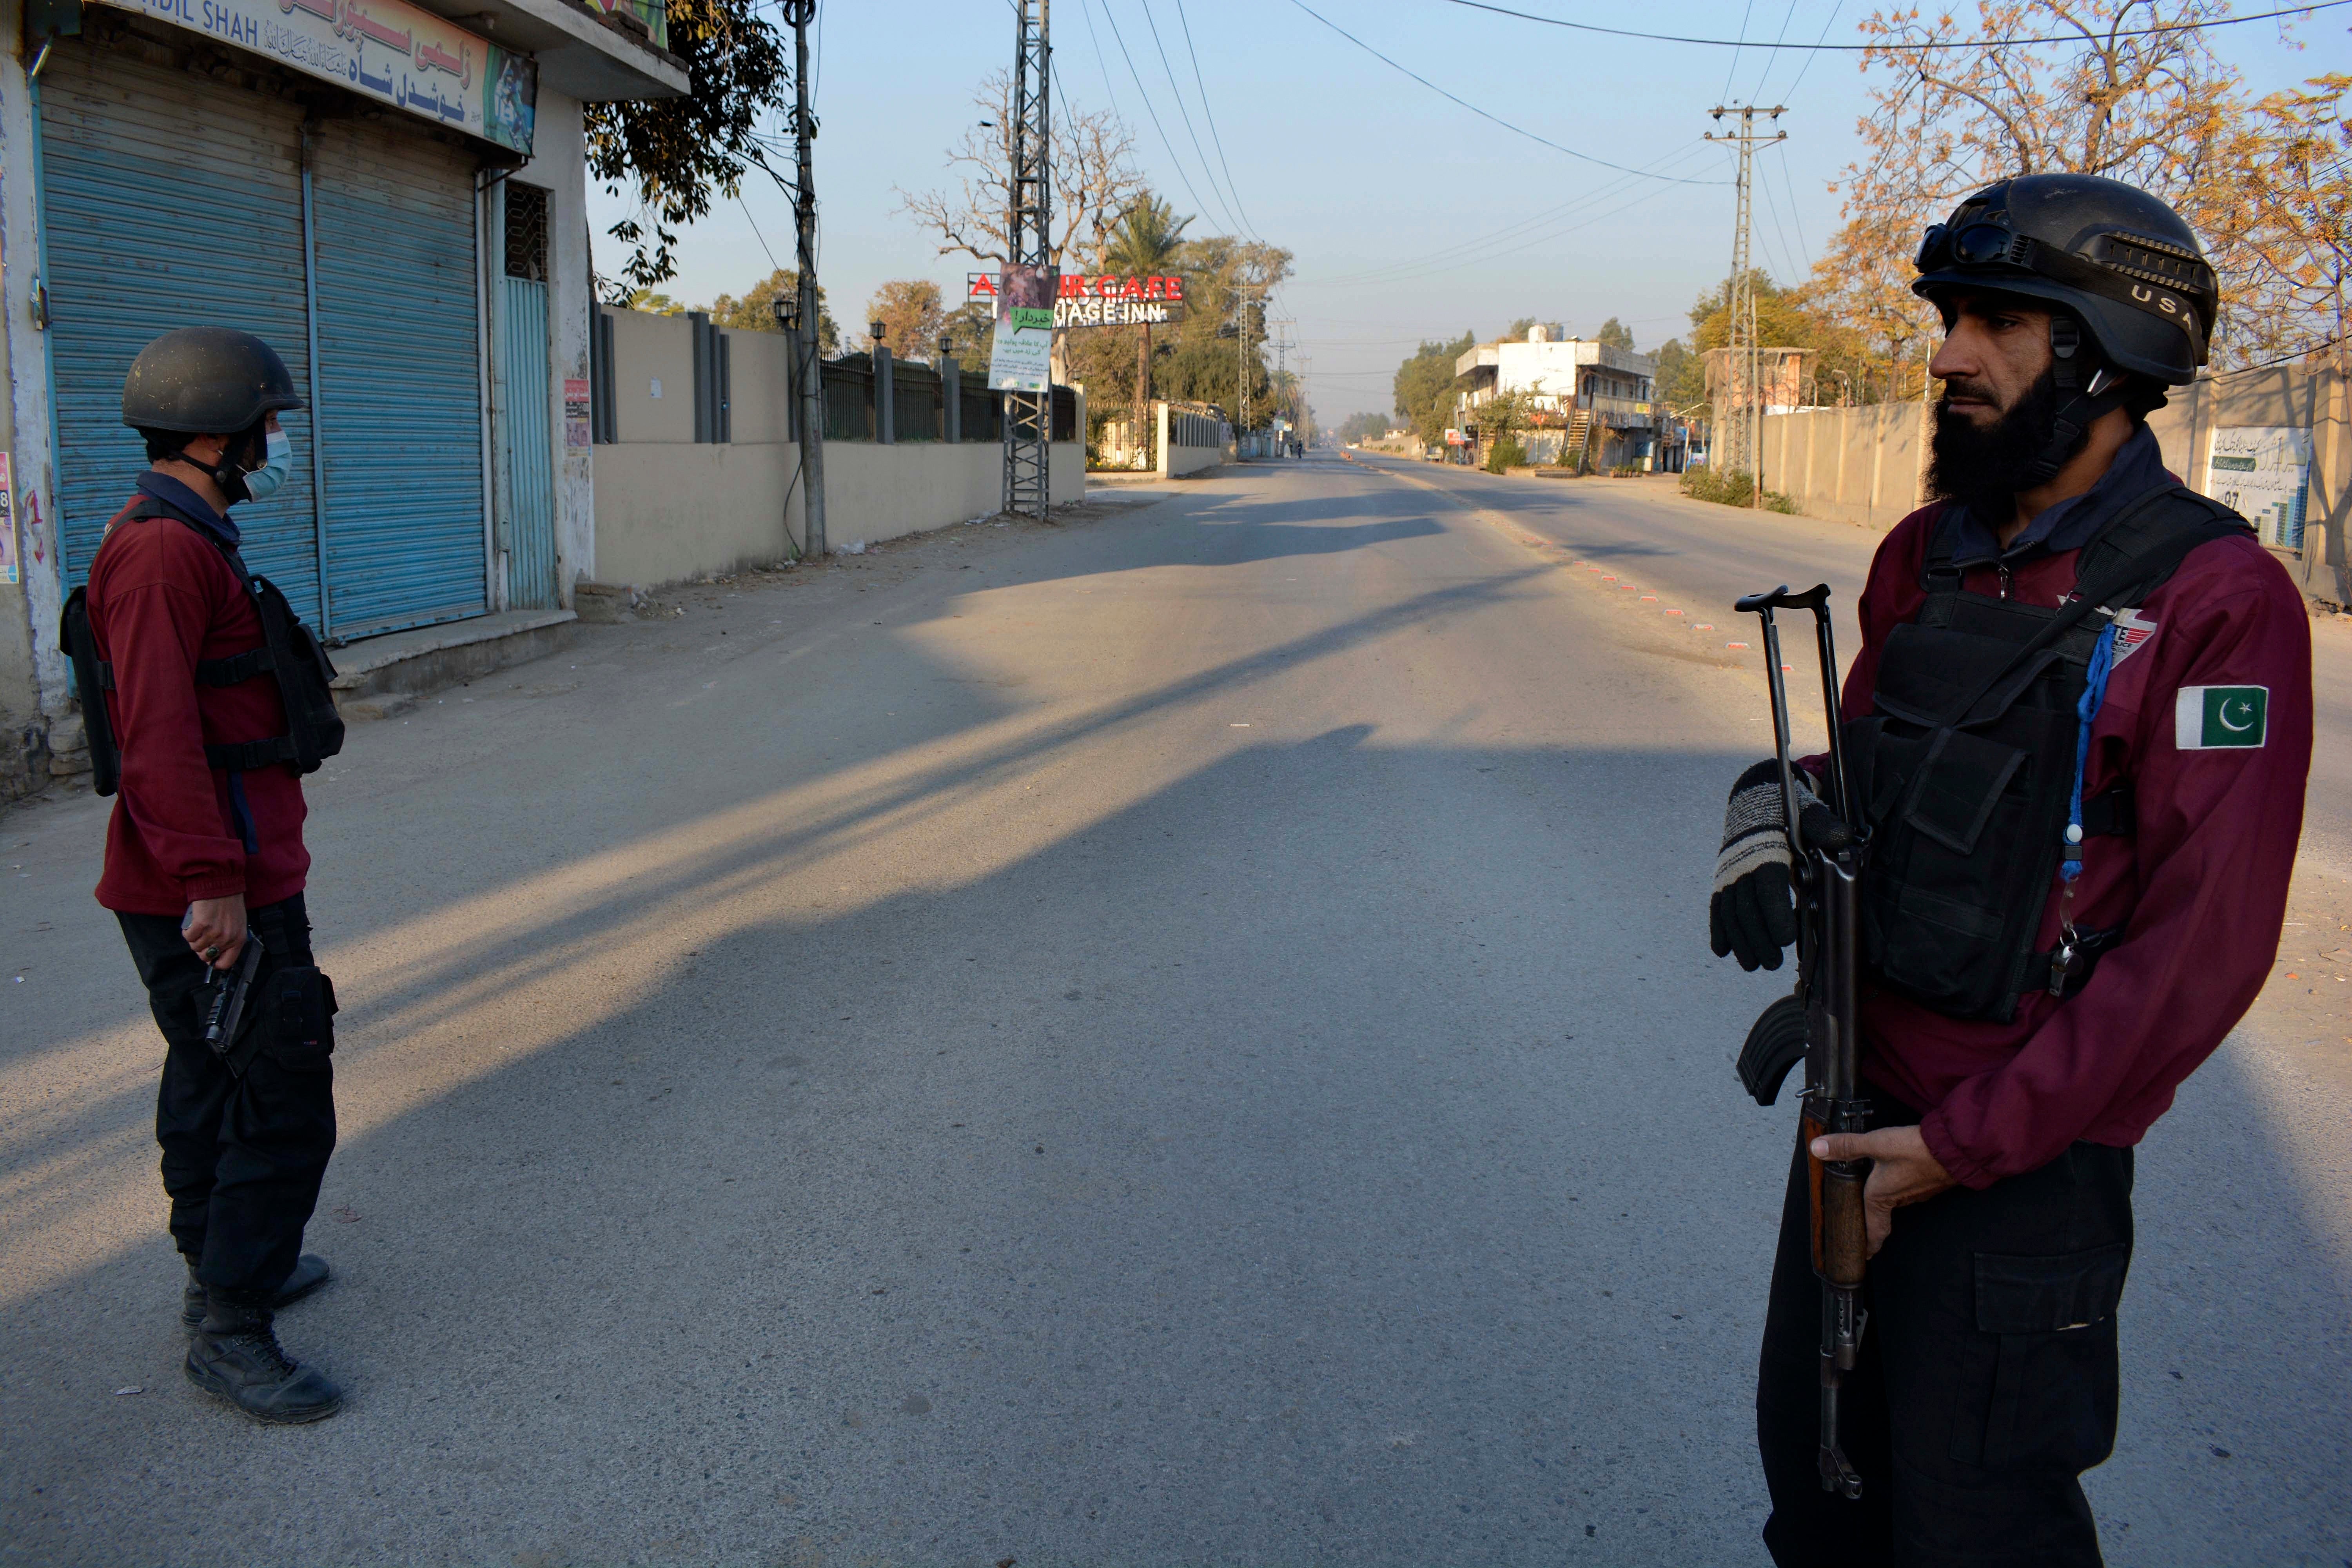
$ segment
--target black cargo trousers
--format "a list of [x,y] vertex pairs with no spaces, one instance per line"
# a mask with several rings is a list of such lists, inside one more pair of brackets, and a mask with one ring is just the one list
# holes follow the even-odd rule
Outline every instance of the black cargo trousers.
[[336,1137],[332,1091],[331,991],[314,968],[305,900],[298,896],[248,911],[248,925],[265,945],[248,1003],[257,1040],[241,1079],[202,1039],[210,994],[205,966],[181,936],[179,917],[118,912],[118,919],[167,1047],[158,1101],[157,1131],[173,1241],[207,1289],[257,1302],[268,1299],[293,1270]]
[[[1780,1568],[2073,1568],[2102,1563],[2094,1521],[2077,1478],[2112,1452],[2119,1399],[2116,1317],[2132,1246],[2132,1150],[2078,1142],[2046,1165],[1979,1191],[1959,1187],[1896,1212],[1889,1241],[1871,1262],[1864,1299],[1870,1316],[1856,1371],[1847,1377],[1841,1404],[1842,1440],[1865,1487],[1860,1500],[1822,1491],[1818,1475],[1820,1286],[1811,1266],[1806,1162],[1801,1146],[1792,1163],[1768,1309],[1757,1398],[1759,1448],[1773,1507],[1763,1538]],[[1917,1114],[1879,1100],[1872,1125],[1915,1123]]]

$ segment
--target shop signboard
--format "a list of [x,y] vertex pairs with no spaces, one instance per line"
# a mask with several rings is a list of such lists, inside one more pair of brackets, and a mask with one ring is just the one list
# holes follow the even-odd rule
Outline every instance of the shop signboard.
[[537,68],[533,57],[507,50],[406,0],[100,0],[108,4],[248,49],[306,74],[528,155],[533,148]]
[[[1186,298],[1182,276],[1070,275],[1061,274],[1052,300],[1055,328],[1072,328],[1170,324],[1183,319]],[[995,304],[1000,286],[996,273],[968,273],[968,300]]]

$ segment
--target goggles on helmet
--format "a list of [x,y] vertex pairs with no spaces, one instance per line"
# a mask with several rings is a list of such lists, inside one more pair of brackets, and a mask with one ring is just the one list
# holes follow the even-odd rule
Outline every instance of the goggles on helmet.
[[1938,223],[1928,227],[1914,263],[1917,271],[1926,272],[1954,265],[1975,267],[2005,262],[2024,266],[2032,241],[2018,235],[2004,225],[1990,222],[1977,222],[1955,226]]

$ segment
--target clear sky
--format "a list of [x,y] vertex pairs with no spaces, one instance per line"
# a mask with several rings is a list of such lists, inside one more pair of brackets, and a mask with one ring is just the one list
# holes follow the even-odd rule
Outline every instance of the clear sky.
[[[1758,41],[1738,51],[1567,31],[1432,0],[1304,0],[1317,14],[1447,91],[1563,149],[1647,174],[1629,176],[1514,133],[1402,74],[1287,0],[1056,0],[1052,8],[1056,112],[1112,108],[1132,130],[1142,172],[1202,234],[1244,232],[1294,251],[1297,271],[1273,309],[1308,359],[1310,400],[1324,421],[1390,407],[1390,375],[1420,338],[1496,333],[1517,316],[1559,321],[1586,334],[1614,314],[1646,349],[1685,330],[1689,304],[1727,272],[1734,213],[1731,153],[1701,141],[1717,103],[1786,104],[1787,142],[1758,154],[1755,258],[1780,280],[1801,279],[1837,225],[1838,198],[1826,188],[1855,154],[1866,86],[1853,56],[1773,48],[1774,43],[1851,42],[1869,5],[1852,0],[1695,0],[1671,8],[1568,0],[1496,0],[1514,8],[1605,26]],[[819,269],[834,315],[854,332],[869,295],[887,278],[930,278],[959,298],[967,268],[899,211],[897,193],[946,184],[945,149],[982,116],[970,100],[982,75],[1012,62],[1015,17],[1008,0],[821,1],[814,83],[822,127],[815,151],[824,228]],[[746,288],[791,256],[791,209],[782,192],[751,185],[685,237],[673,296],[693,304]],[[2269,21],[2221,29],[2214,37],[2260,89],[2352,64],[2337,11],[2303,21],[2296,52]],[[592,194],[600,268],[614,270],[618,247],[602,232],[627,205]]]

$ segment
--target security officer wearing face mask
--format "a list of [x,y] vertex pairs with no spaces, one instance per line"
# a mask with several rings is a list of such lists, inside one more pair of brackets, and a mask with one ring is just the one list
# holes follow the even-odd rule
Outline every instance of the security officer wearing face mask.
[[[1846,1381],[1846,1451],[1864,1479],[1858,1500],[1826,1489],[1818,1463],[1820,1294],[1811,1266],[1805,1150],[1793,1162],[1766,1321],[1758,1394],[1759,1442],[1773,1508],[1763,1537],[1779,1564],[2097,1564],[2101,1552],[2079,1476],[2112,1451],[2118,1402],[2117,1316],[2132,1247],[2132,1149],[2254,1000],[2274,959],[2299,832],[2313,736],[2307,611],[2291,578],[2234,513],[2178,484],[2145,417],[2203,364],[2220,300],[2196,236],[2164,203],[2129,185],[2080,174],[2039,174],[1994,184],[1927,231],[1914,287],[1943,317],[1930,486],[1940,499],[1898,523],[1879,547],[1859,608],[1862,639],[1840,702],[1852,786],[1872,843],[1861,890],[1862,1071],[1871,1130],[1815,1140],[1815,1158],[1867,1161],[1869,1267],[1861,1363]],[[1775,970],[1795,932],[1775,765],[1762,763],[1734,786],[1712,911],[1714,952]]]
[[[288,1358],[275,1336],[273,1312],[326,1282],[327,1265],[299,1247],[335,1139],[331,984],[313,963],[305,900],[302,775],[341,747],[325,658],[276,587],[246,566],[233,508],[266,499],[287,483],[292,453],[278,415],[304,406],[279,356],[257,336],[224,329],[193,328],[164,334],[138,355],[123,388],[123,419],[142,436],[152,465],[106,532],[83,588],[68,601],[59,639],[72,658],[100,793],[116,795],[97,900],[115,912],[166,1045],[156,1121],[173,1238],[188,1265],[181,1311],[190,1340],[184,1373],[200,1388],[262,1421],[298,1424],[334,1415],[341,1395],[323,1375]],[[243,981],[235,1029],[217,1000]]]

